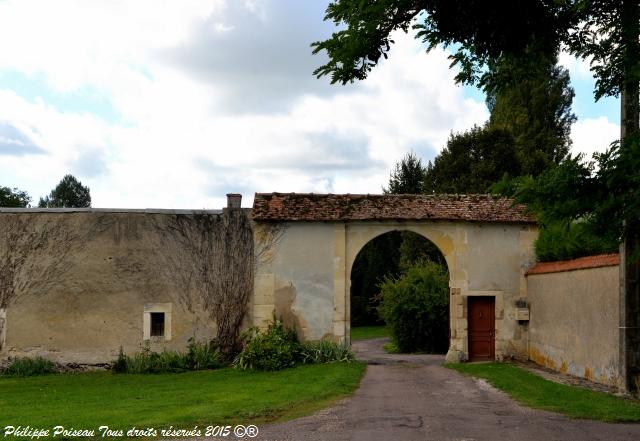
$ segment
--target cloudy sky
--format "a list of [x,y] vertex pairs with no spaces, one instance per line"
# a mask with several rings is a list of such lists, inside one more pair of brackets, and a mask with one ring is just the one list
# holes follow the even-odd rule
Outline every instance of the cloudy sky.
[[[449,134],[484,122],[489,116],[481,93],[472,88],[455,86],[445,49],[425,54],[423,46],[410,35],[398,35],[390,57],[366,81],[347,86],[331,86],[326,78],[316,80],[311,73],[324,59],[311,54],[309,43],[330,36],[334,25],[322,22],[326,0],[55,0],[0,0],[0,184],[28,191],[35,201],[50,191],[66,173],[72,173],[91,189],[94,207],[147,208],[222,208],[227,192],[244,193],[243,205],[251,206],[254,192],[292,192],[380,193],[395,162],[412,149],[425,161],[432,159],[444,145]],[[593,100],[593,79],[586,64],[563,54],[560,61],[569,68],[577,95],[573,106],[579,119],[573,128],[574,152],[602,150],[618,135],[619,104],[616,99]]]

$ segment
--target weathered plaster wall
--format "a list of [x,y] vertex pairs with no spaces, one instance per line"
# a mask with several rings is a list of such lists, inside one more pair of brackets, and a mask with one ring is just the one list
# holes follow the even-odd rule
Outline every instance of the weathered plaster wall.
[[447,262],[451,278],[451,347],[448,356],[450,360],[461,360],[467,357],[467,323],[466,308],[468,296],[477,295],[495,296],[496,300],[496,357],[527,357],[526,334],[515,319],[515,300],[526,295],[524,272],[534,261],[533,242],[538,233],[534,226],[522,224],[489,224],[442,221],[350,221],[346,222],[291,222],[286,224],[285,232],[274,253],[275,258],[271,263],[260,265],[256,277],[256,292],[254,310],[255,323],[262,326],[275,314],[301,329],[303,338],[316,339],[326,336],[348,341],[350,332],[350,275],[355,258],[364,245],[377,236],[395,230],[410,230],[422,235],[433,242],[442,252]]
[[529,346],[530,359],[537,363],[559,371],[586,378],[593,381],[619,387],[618,365],[619,347],[619,266],[608,266],[596,268],[541,274],[532,274],[527,277],[528,287],[528,299],[530,303]]
[[[206,314],[196,304],[190,313],[181,300],[181,293],[173,269],[164,257],[172,247],[156,233],[152,222],[163,222],[169,215],[137,213],[49,213],[23,214],[19,216],[33,216],[34,222],[44,225],[63,216],[66,227],[79,233],[77,240],[68,244],[72,249],[64,272],[48,286],[35,288],[25,293],[6,309],[6,340],[2,356],[42,355],[57,361],[88,363],[100,363],[113,361],[122,345],[125,352],[138,352],[143,344],[143,320],[145,304],[171,304],[171,339],[167,341],[155,337],[149,342],[152,349],[184,349],[190,336],[204,342],[215,336],[215,327]],[[0,213],[0,222],[6,221],[8,214]],[[1,242],[0,248],[13,245]]]
[[275,316],[289,326],[295,326],[301,336],[310,340],[320,339],[328,334],[332,334],[334,273],[333,269],[335,252],[334,231],[335,225],[328,223],[292,223],[284,225],[284,233],[275,250],[271,261],[259,265],[256,275],[254,305],[254,324],[264,327]]

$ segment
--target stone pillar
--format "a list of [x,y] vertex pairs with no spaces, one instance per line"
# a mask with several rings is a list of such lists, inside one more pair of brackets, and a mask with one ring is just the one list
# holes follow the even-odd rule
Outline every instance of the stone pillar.
[[333,288],[334,296],[333,334],[336,340],[350,344],[350,330],[349,328],[350,320],[347,313],[348,309],[349,295],[348,288],[348,280],[346,272],[347,267],[346,256],[346,227],[345,223],[336,223],[334,238],[335,243],[334,252],[334,284]]
[[466,357],[463,346],[463,339],[466,338],[466,320],[464,312],[464,300],[461,294],[461,288],[455,287],[450,287],[450,302],[449,306],[450,312],[449,316],[450,324],[450,343],[446,358],[446,362],[458,362],[465,361]]

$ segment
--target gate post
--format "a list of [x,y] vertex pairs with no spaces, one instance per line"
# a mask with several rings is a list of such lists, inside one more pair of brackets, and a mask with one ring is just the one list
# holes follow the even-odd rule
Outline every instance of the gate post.
[[334,305],[333,324],[333,334],[335,339],[350,345],[350,323],[348,315],[349,297],[346,272],[347,268],[346,249],[346,223],[335,223],[334,246],[334,254],[333,301]]

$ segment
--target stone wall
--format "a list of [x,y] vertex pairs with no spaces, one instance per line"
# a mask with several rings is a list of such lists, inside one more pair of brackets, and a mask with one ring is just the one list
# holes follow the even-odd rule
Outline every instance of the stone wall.
[[[163,212],[90,210],[73,212],[0,212],[0,244],[0,272],[8,273],[7,264],[2,257],[35,239],[47,241],[45,246],[28,255],[26,262],[20,269],[18,296],[8,300],[5,309],[0,304],[0,322],[6,316],[4,330],[0,330],[0,339],[6,339],[0,357],[41,355],[56,361],[93,364],[113,361],[121,346],[126,353],[139,351],[146,343],[154,350],[185,348],[190,337],[205,342],[216,336],[215,325],[196,301],[188,307],[185,294],[186,287],[176,273],[176,269],[166,257],[179,254],[174,244],[158,232],[174,216],[185,216],[192,212]],[[31,235],[23,242],[8,239],[6,228],[26,225],[25,235]],[[163,336],[150,336],[151,313],[162,319]],[[53,236],[42,239],[43,231],[56,232]],[[54,274],[44,272],[52,264],[57,268]],[[214,217],[218,214],[201,212]]]
[[533,268],[527,276],[528,300],[530,304],[529,343],[529,358],[539,364],[561,372],[570,374],[619,388],[619,268],[615,258],[598,256],[559,263],[543,264]]

